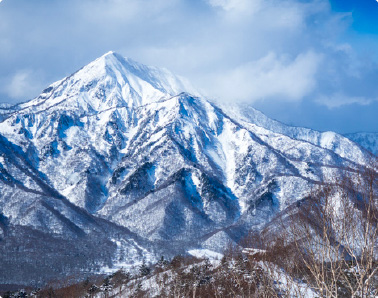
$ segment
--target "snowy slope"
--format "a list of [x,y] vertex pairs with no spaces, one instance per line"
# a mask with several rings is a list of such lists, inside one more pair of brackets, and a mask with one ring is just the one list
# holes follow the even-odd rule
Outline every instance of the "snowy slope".
[[109,52],[89,64],[70,76],[49,86],[43,92],[40,96],[33,100],[19,106],[23,113],[32,112],[36,113],[52,108],[57,111],[73,110],[81,116],[87,115],[106,110],[110,108],[121,107],[131,108],[140,106],[150,102],[165,98],[169,96],[175,95],[183,91],[194,91],[190,84],[182,79],[174,75],[167,70],[146,66],[112,52]]
[[358,149],[348,136],[343,136],[331,131],[323,132],[319,132],[308,128],[289,126],[275,120],[269,118],[259,111],[249,106],[239,105],[234,105],[232,106],[224,106],[225,109],[234,117],[244,122],[251,123],[271,131],[288,136],[288,137],[313,144],[322,148],[331,150],[333,151],[342,157],[362,164],[366,163],[366,154],[365,150]]
[[[307,195],[313,185],[347,171],[353,171],[368,163],[370,154],[350,140],[333,132],[320,133],[309,129],[289,127],[270,119],[252,108],[229,107],[223,108],[203,98],[184,80],[167,71],[143,65],[112,52],[99,58],[68,77],[49,86],[36,99],[5,110],[4,119],[0,124],[0,134],[4,144],[0,162],[2,168],[0,210],[8,225],[34,229],[49,235],[59,235],[65,239],[75,239],[78,235],[75,231],[87,238],[94,232],[101,236],[112,263],[108,267],[138,261],[142,257],[152,258],[156,255],[172,255],[200,247],[221,251],[228,241],[238,241],[251,228],[262,228],[276,214]],[[106,257],[99,256],[99,264]]]
[[0,283],[21,284],[25,283],[38,286],[52,278],[64,278],[68,273],[75,274],[83,274],[83,270],[90,274],[99,271],[103,266],[112,264],[117,251],[116,241],[122,241],[124,248],[122,259],[127,261],[131,264],[141,262],[149,252],[141,250],[138,242],[146,244],[128,230],[90,215],[86,210],[79,208],[71,203],[50,186],[45,175],[32,166],[30,161],[18,146],[14,145],[2,136],[0,136],[0,252],[1,256],[0,261]]
[[364,148],[376,155],[378,155],[378,133],[366,132],[362,132],[358,133],[355,133],[345,134],[345,137],[355,142]]

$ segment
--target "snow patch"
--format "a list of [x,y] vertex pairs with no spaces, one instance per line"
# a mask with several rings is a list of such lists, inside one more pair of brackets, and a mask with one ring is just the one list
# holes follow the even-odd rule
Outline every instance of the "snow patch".
[[203,259],[206,258],[214,260],[219,260],[223,258],[223,254],[218,253],[210,250],[208,249],[195,249],[187,251],[189,254],[197,258]]

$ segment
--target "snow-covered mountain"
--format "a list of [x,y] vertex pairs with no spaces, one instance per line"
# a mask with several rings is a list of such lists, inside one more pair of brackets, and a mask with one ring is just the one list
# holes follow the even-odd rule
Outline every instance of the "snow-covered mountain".
[[378,133],[368,132],[360,132],[358,133],[353,133],[345,134],[345,137],[355,142],[372,153],[378,156]]
[[[250,107],[219,106],[200,96],[189,83],[166,70],[148,67],[114,53],[109,52],[68,77],[49,86],[35,99],[11,108],[3,108],[0,136],[0,245],[6,257],[3,266],[21,266],[20,259],[13,258],[4,248],[19,246],[23,237],[36,244],[32,248],[21,250],[34,253],[42,248],[47,238],[54,247],[68,247],[46,258],[50,264],[61,262],[75,263],[75,256],[68,252],[76,250],[78,244],[86,245],[88,254],[94,246],[103,254],[92,253],[83,267],[92,271],[99,267],[135,263],[144,258],[151,259],[162,254],[169,256],[195,248],[206,248],[221,251],[229,241],[237,241],[251,229],[259,229],[269,222],[275,214],[307,196],[312,186],[346,171],[353,171],[367,164],[371,158],[369,153],[347,138],[332,132],[321,133],[309,129],[286,126],[269,118]],[[30,275],[20,278],[8,274],[0,276],[0,282],[30,282]],[[71,273],[78,268],[68,264],[62,273]],[[60,254],[68,256],[63,262]]]

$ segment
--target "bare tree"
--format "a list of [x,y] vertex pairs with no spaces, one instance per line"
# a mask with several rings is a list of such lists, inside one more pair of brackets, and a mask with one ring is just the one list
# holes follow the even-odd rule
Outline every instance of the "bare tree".
[[300,276],[305,277],[308,283],[321,295],[325,297],[374,297],[377,293],[378,283],[377,279],[378,269],[377,257],[378,231],[377,227],[378,219],[378,207],[377,192],[378,186],[376,169],[365,169],[361,171],[346,175],[341,179],[335,179],[332,185],[323,186],[313,192],[309,198],[305,200],[297,210],[293,211],[289,218],[289,226],[284,230],[288,232],[285,236],[293,247],[297,260],[294,264],[294,268]]

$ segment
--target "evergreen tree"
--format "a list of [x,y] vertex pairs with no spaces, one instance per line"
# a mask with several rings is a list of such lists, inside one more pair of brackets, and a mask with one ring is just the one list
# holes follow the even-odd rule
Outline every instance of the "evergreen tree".
[[146,276],[150,274],[151,270],[149,266],[148,267],[145,261],[146,260],[143,260],[143,262],[141,266],[139,268],[139,272],[141,276]]

